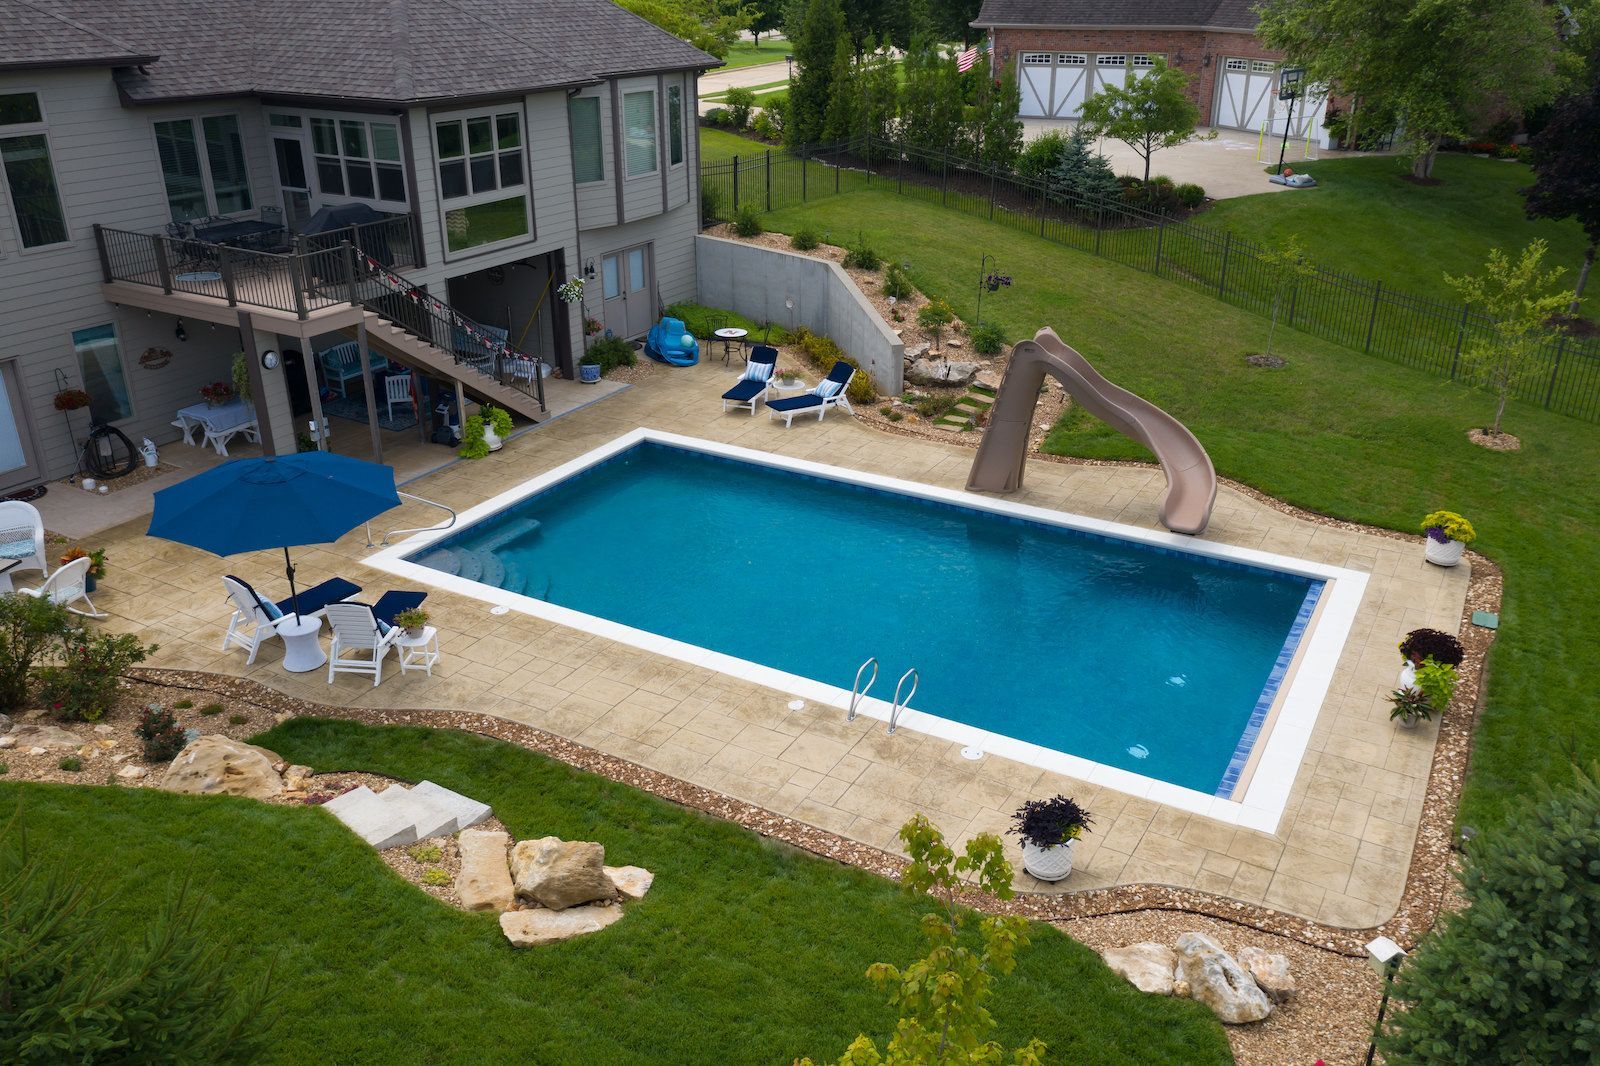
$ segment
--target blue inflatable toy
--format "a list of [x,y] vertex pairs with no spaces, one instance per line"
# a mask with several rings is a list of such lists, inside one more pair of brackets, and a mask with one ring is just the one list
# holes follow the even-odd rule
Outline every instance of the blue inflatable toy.
[[649,357],[674,366],[689,366],[698,363],[698,345],[696,339],[687,332],[684,321],[666,316],[648,331],[644,351]]

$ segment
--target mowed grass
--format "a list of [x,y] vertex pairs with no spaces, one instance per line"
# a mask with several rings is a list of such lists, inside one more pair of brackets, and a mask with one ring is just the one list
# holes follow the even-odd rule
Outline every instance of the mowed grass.
[[[907,962],[919,952],[922,905],[882,879],[816,858],[510,745],[453,732],[297,719],[256,738],[286,758],[321,770],[360,769],[412,780],[428,778],[487,802],[519,839],[548,835],[601,841],[612,863],[643,865],[657,874],[651,893],[608,930],[566,943],[521,951],[508,947],[492,915],[461,913],[409,886],[324,810],[139,790],[0,783],[0,804],[9,813],[21,803],[30,842],[63,858],[107,896],[100,918],[107,946],[141,935],[164,895],[186,876],[211,904],[210,927],[238,946],[240,978],[256,976],[274,958],[282,1001],[267,1060],[285,1063],[786,1063],[800,1055],[836,1057],[861,1030],[884,1038],[895,1018],[864,972],[873,961]],[[1094,953],[1047,926],[1038,926],[1014,973],[999,982],[993,1008],[1006,1042],[1038,1036],[1051,1045],[1051,1061],[1067,1063],[1227,1063],[1227,1037],[1206,1009],[1192,1002],[1143,995],[1105,968]]]
[[1516,251],[1538,237],[1550,243],[1549,263],[1568,268],[1562,283],[1572,285],[1587,241],[1576,221],[1529,221],[1520,190],[1533,183],[1533,172],[1526,164],[1445,152],[1438,157],[1434,173],[1443,184],[1423,188],[1404,179],[1409,170],[1404,161],[1388,155],[1296,164],[1294,169],[1312,174],[1320,184],[1313,190],[1261,194],[1219,201],[1198,219],[1205,224],[1225,227],[1254,241],[1274,246],[1296,234],[1312,259],[1324,267],[1418,295],[1455,302],[1457,298],[1443,276],[1479,273],[1491,247]]
[[706,163],[725,161],[737,155],[742,159],[759,155],[769,150],[776,154],[784,154],[784,149],[721,129],[701,127],[699,131],[701,160]]
[[[1016,284],[983,299],[984,319],[1001,324],[1013,341],[1050,324],[1114,381],[1152,400],[1189,425],[1209,451],[1220,473],[1312,510],[1416,534],[1421,516],[1441,506],[1467,514],[1481,535],[1475,547],[1502,565],[1507,576],[1501,630],[1490,664],[1488,693],[1461,813],[1462,823],[1492,828],[1535,778],[1568,780],[1574,758],[1583,765],[1600,756],[1599,700],[1592,681],[1600,672],[1600,601],[1587,589],[1600,564],[1594,517],[1600,513],[1600,427],[1513,401],[1504,424],[1525,442],[1521,452],[1497,453],[1470,444],[1465,432],[1493,414],[1491,396],[1280,327],[1275,348],[1290,360],[1287,369],[1268,372],[1244,365],[1244,352],[1265,350],[1268,321],[1155,277],[1000,226],[874,189],[832,197],[767,216],[768,228],[789,232],[803,225],[837,233],[863,233],[880,254],[909,263],[910,278],[925,292],[947,298],[961,316],[973,316],[981,255],[992,252]],[[1098,421],[1075,416],[1053,430],[1045,446],[1056,454],[1149,460],[1148,454]]]
[[750,41],[740,40],[733,45],[724,59],[724,65],[721,69],[729,69],[771,63],[783,63],[786,56],[792,54],[793,48],[791,43],[786,39],[768,35],[758,45]]

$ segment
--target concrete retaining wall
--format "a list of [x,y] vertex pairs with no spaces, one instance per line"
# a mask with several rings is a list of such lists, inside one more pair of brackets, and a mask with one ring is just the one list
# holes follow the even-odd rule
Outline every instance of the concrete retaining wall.
[[697,237],[698,302],[707,306],[729,309],[755,322],[770,322],[788,328],[802,326],[831,338],[868,373],[880,391],[893,396],[901,393],[904,351],[900,338],[887,325],[844,270],[836,264],[801,254],[702,234]]

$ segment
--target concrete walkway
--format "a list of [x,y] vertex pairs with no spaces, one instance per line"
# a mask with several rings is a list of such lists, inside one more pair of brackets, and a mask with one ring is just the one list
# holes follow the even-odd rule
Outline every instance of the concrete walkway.
[[[1031,891],[1065,891],[1138,882],[1198,888],[1342,926],[1367,927],[1394,913],[1419,823],[1437,725],[1402,731],[1389,722],[1385,697],[1396,681],[1399,637],[1420,625],[1456,630],[1469,574],[1427,566],[1418,545],[1303,521],[1224,486],[1206,539],[1363,570],[1371,579],[1276,833],[1251,831],[990,755],[974,763],[961,758],[958,745],[903,728],[890,738],[879,721],[813,705],[791,713],[788,694],[515,612],[495,617],[482,601],[435,590],[426,602],[444,651],[432,677],[386,671],[381,687],[345,674],[330,686],[325,673],[287,674],[279,641],[269,641],[252,668],[241,651],[218,651],[229,612],[218,578],[233,571],[274,596],[284,583],[281,558],[269,552],[223,560],[143,535],[143,521],[123,525],[104,540],[112,566],[96,597],[110,627],[162,645],[153,665],[245,675],[299,698],[351,706],[468,709],[525,723],[875,846],[897,851],[896,830],[914,811],[927,812],[953,840],[1005,828],[1023,800],[1065,793],[1089,808],[1097,822],[1080,843],[1072,878],[1051,887],[1018,872],[1019,885]],[[524,435],[486,460],[458,463],[420,480],[413,491],[459,508],[471,506],[642,425],[952,488],[962,487],[974,452],[958,445],[884,434],[840,416],[793,426],[721,410],[717,398],[737,373],[717,364],[667,372]],[[1017,501],[1152,528],[1164,482],[1155,468],[1073,466],[1035,461]],[[295,561],[306,584],[340,574],[379,596],[390,579],[362,565],[366,542],[359,531],[332,545],[299,550]],[[839,589],[795,614],[795,625],[826,625],[831,614],[850,610],[851,590]],[[374,523],[376,529],[429,524],[437,514],[410,503]]]

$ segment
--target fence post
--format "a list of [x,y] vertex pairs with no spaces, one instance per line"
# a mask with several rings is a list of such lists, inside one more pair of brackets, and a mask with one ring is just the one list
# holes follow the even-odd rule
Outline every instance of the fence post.
[[997,167],[990,167],[989,209],[988,217],[991,222],[994,218],[996,193]]
[[1286,327],[1293,328],[1296,312],[1300,279],[1296,278],[1291,289],[1291,298],[1286,321]]
[[1469,319],[1470,304],[1464,303],[1460,322],[1458,326],[1457,337],[1449,375],[1451,380],[1455,379],[1463,345],[1465,329]]
[[1154,275],[1159,277],[1164,241],[1164,219],[1158,219],[1158,230],[1157,243],[1155,251]]
[[1380,301],[1383,284],[1379,281],[1374,283],[1374,292],[1372,306],[1369,318],[1369,325],[1366,335],[1363,351],[1370,353]]
[[765,197],[765,210],[770,213],[772,209],[771,194],[772,161],[771,150],[767,149],[765,153],[764,165]]
[[739,178],[740,168],[738,155],[734,155],[731,160],[732,168],[732,211],[736,213],[739,207]]
[[1218,286],[1218,299],[1225,298],[1225,288],[1227,272],[1231,248],[1231,230],[1225,232],[1225,237]]
[[297,236],[295,252],[289,257],[291,285],[294,293],[295,311],[298,319],[304,320],[308,317],[307,300],[307,286],[303,255],[303,247]]
[[[113,279],[106,234],[103,226],[95,222],[93,229],[95,236],[98,256],[104,282],[110,283]],[[159,241],[158,237],[152,238]]]
[[1102,236],[1104,229],[1105,203],[1102,199],[1097,207],[1094,254],[1097,256],[1101,255]]
[[[837,163],[832,163],[835,181],[835,193],[840,192],[840,174],[842,167]],[[871,171],[869,162],[868,173],[868,179],[870,184]]]
[[1568,334],[1563,331],[1560,337],[1554,356],[1551,375],[1543,405],[1546,410],[1550,408],[1555,387],[1558,379],[1562,356],[1568,339]]
[[947,206],[948,192],[949,160],[949,152],[947,148],[942,151],[942,177],[941,206]]
[[897,151],[897,187],[896,191],[897,195],[903,195],[903,183],[904,151]]

